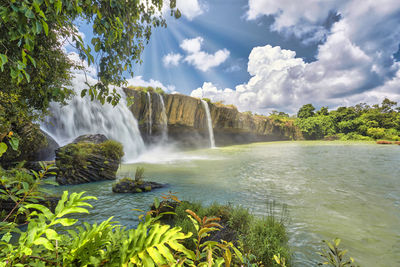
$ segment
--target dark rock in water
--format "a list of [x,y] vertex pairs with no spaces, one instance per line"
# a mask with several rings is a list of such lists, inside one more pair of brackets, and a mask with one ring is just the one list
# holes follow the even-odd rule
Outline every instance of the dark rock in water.
[[135,193],[148,192],[154,190],[152,189],[162,188],[166,186],[164,185],[159,183],[146,181],[135,181],[132,179],[127,177],[120,180],[116,183],[114,183],[112,187],[112,191],[115,193]]
[[[104,138],[100,135],[96,135],[95,139],[92,134],[91,136],[79,137],[75,140],[83,141],[69,144],[56,150],[56,166],[58,169],[56,180],[61,185],[85,183],[106,180],[116,180],[116,173],[121,162],[121,159],[124,154],[122,145],[118,142],[111,140],[100,142]],[[91,140],[101,143],[93,143],[88,141]]]
[[102,143],[108,140],[108,139],[105,135],[101,134],[90,134],[86,135],[83,135],[76,138],[72,143],[81,143],[81,142],[98,144]]

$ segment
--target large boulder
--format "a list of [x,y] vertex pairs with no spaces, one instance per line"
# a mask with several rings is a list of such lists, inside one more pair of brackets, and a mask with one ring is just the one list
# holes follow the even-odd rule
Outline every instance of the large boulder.
[[85,135],[77,138],[74,142],[56,150],[56,165],[58,169],[56,180],[60,185],[74,184],[78,184],[106,180],[116,180],[116,173],[121,162],[121,159],[124,154],[122,145],[118,141],[108,140],[105,136],[97,135]]
[[55,151],[59,146],[56,141],[44,132],[40,130],[39,125],[30,122],[26,122],[13,129],[14,136],[20,140],[17,152],[10,148],[0,159],[0,164],[4,167],[10,167],[14,166],[17,162],[26,161],[41,161],[54,160],[55,155]]

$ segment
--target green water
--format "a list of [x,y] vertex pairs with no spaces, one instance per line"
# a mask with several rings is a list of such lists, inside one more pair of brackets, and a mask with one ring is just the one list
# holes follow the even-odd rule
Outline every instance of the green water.
[[400,266],[400,146],[381,146],[368,143],[312,142],[274,142],[194,151],[175,154],[159,152],[147,156],[147,160],[154,163],[146,163],[123,165],[119,172],[119,176],[134,176],[135,167],[139,165],[145,167],[145,175],[148,180],[170,184],[168,188],[144,194],[111,194],[111,182],[106,182],[57,188],[57,190],[86,191],[98,197],[94,209],[86,219],[93,221],[100,221],[112,216],[123,224],[132,227],[137,223],[137,216],[132,208],[147,209],[155,196],[170,190],[178,193],[180,199],[199,200],[205,203],[215,202],[240,204],[251,209],[253,213],[261,216],[266,214],[267,203],[274,201],[279,205],[286,204],[288,208],[290,221],[288,227],[290,242],[294,255],[294,266],[314,266],[319,257],[315,252],[321,248],[321,239],[341,238],[343,245],[361,266]]

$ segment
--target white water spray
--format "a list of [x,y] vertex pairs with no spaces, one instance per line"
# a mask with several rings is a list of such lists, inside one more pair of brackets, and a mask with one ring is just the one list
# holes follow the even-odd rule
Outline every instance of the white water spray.
[[152,103],[151,96],[150,92],[147,92],[148,104],[148,133],[151,137],[152,133]]
[[201,100],[202,103],[204,107],[206,115],[208,127],[210,143],[211,148],[215,148],[215,143],[213,129],[212,125],[212,121],[210,112],[209,107],[207,102],[203,100]]
[[81,98],[80,93],[84,86],[84,81],[74,78],[72,82],[76,96],[71,99],[66,106],[62,106],[57,103],[51,103],[50,108],[52,116],[47,118],[46,121],[41,124],[41,128],[50,134],[61,146],[72,142],[76,137],[86,134],[103,134],[109,138],[121,142],[123,145],[125,154],[124,161],[130,161],[135,159],[144,151],[145,147],[139,130],[137,121],[127,106],[125,94],[121,88],[116,88],[121,97],[119,104],[115,107],[107,103],[103,105],[97,101],[91,101],[88,96]]
[[159,97],[161,105],[162,110],[161,111],[161,117],[162,129],[161,142],[164,143],[168,140],[168,118],[167,118],[165,106],[163,98],[161,94],[157,94]]

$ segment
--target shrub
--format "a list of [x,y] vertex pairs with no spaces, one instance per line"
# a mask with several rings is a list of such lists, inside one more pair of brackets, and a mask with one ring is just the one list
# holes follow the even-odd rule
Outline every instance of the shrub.
[[384,137],[385,135],[385,129],[383,128],[368,128],[367,131],[367,135],[375,139],[379,139]]

